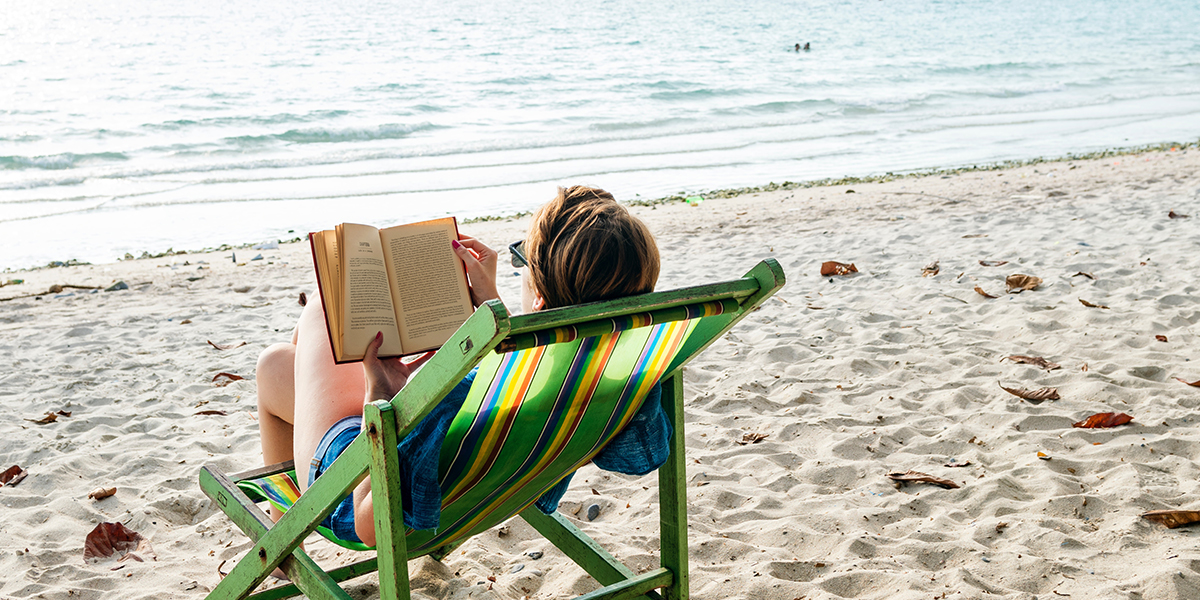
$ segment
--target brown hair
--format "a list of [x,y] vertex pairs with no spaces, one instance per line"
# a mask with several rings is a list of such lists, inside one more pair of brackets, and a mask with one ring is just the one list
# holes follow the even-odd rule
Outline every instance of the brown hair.
[[653,291],[659,273],[660,261],[657,247],[649,229],[606,191],[582,186],[559,188],[557,197],[535,212],[525,244],[533,286],[549,308],[603,300]]

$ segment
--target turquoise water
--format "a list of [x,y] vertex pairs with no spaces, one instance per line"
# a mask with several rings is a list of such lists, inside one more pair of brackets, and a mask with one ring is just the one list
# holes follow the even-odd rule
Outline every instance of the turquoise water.
[[[618,0],[583,3],[453,0],[396,2],[26,2],[0,2],[0,269],[71,259],[106,263],[124,254],[270,240],[350,221],[386,224],[448,214],[466,217],[527,210],[549,198],[559,184],[586,183],[607,188],[624,199],[798,180],[977,164],[1200,137],[1200,2],[1164,0],[967,1],[653,2]],[[811,52],[792,52],[796,42],[812,44]]]

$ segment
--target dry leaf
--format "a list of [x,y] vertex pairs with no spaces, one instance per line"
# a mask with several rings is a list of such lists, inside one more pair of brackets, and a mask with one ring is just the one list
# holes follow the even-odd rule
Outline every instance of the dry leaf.
[[927,264],[922,270],[922,277],[936,276],[940,272],[939,265],[939,261],[936,260],[931,263]]
[[1097,304],[1088,301],[1081,298],[1079,298],[1080,303],[1086,307],[1098,308],[1103,309],[1109,309],[1109,307],[1105,305]]
[[846,264],[834,261],[829,261],[822,263],[820,273],[822,276],[839,275],[848,275],[859,271],[854,264]]
[[224,411],[212,409],[208,410],[204,410],[194,413],[195,416],[211,415],[215,415],[224,416],[228,414]]
[[1017,363],[1034,365],[1049,371],[1061,368],[1061,365],[1056,363],[1052,363],[1041,357],[1028,356],[1022,355],[1012,355],[1004,358]]
[[99,500],[113,496],[116,492],[116,487],[105,488],[101,487],[89,492],[87,498],[95,500]]
[[944,464],[945,467],[955,468],[960,467],[966,467],[972,465],[971,461],[965,461],[961,463],[955,462]]
[[1168,217],[1172,219],[1189,218],[1189,215],[1176,213],[1173,210],[1168,212]]
[[1158,341],[1163,342],[1168,342],[1168,338],[1166,336],[1162,335],[1155,335],[1155,339]]
[[300,292],[299,295],[298,301],[300,306],[306,306],[307,302],[307,297],[305,293],[306,292]]
[[1061,399],[1056,388],[1042,388],[1035,390],[1029,390],[1022,388],[1007,388],[1001,384],[1000,387],[1007,392],[1034,403],[1039,403],[1046,400],[1057,400]]
[[1019,293],[1023,291],[1034,290],[1042,283],[1042,279],[1035,276],[1020,274],[1014,274],[1006,277],[1006,288],[1009,293]]
[[1087,363],[1083,363],[1081,367],[1081,371],[1086,372],[1089,370],[1088,364]]
[[1147,512],[1141,515],[1142,517],[1170,528],[1175,528],[1200,521],[1200,511],[1172,510],[1159,510]]
[[1090,273],[1079,271],[1081,272],[1077,272],[1071,277],[1080,276],[1084,276],[1089,279],[1091,280],[1095,280],[1096,279],[1094,275]]
[[1001,266],[1009,263],[1007,261],[978,260],[980,266],[989,267]]
[[[213,377],[212,382],[216,384],[219,387],[223,387],[234,381],[243,380],[243,377],[233,374],[225,372],[220,372]],[[218,379],[223,377],[228,378],[228,380],[218,382]]]
[[757,443],[768,437],[768,434],[753,432],[745,432],[741,440],[736,441],[740,445],[744,445]]
[[13,465],[13,466],[0,473],[0,487],[6,486],[15,486],[27,476],[28,472],[24,469],[17,465]]
[[931,475],[910,470],[904,473],[890,473],[886,475],[891,480],[903,483],[914,483],[918,482],[931,483],[949,489],[955,489],[960,487],[958,484],[948,479],[939,478]]
[[1099,413],[1089,416],[1086,420],[1074,423],[1072,427],[1081,428],[1110,428],[1129,423],[1133,420],[1133,417],[1124,413],[1109,413]]
[[47,412],[42,418],[38,419],[24,419],[26,420],[38,424],[42,425],[52,423],[57,420],[59,415],[55,413],[51,412]]
[[992,295],[983,290],[981,287],[977,286],[974,289],[977,293],[987,298],[996,298],[999,296]]
[[210,340],[206,342],[218,350],[228,350],[244,346],[248,343],[244,341],[236,344],[218,344],[213,342]]
[[1174,380],[1175,379],[1186,384],[1190,386],[1196,387],[1200,387],[1200,380],[1198,380],[1194,382],[1189,382],[1183,379],[1178,377],[1174,377]]
[[1047,461],[1051,460],[1051,457],[1045,453],[1040,451],[1039,450],[1036,454],[1037,458],[1043,460]]
[[984,238],[988,237],[988,234],[970,234],[966,235],[962,236],[963,239],[980,238]]
[[120,523],[111,523],[105,522],[97,525],[85,538],[84,551],[83,557],[86,563],[89,559],[110,557],[117,553],[121,553],[120,563],[126,560],[136,560],[143,563],[145,557],[156,560],[149,541],[136,532],[129,529]]

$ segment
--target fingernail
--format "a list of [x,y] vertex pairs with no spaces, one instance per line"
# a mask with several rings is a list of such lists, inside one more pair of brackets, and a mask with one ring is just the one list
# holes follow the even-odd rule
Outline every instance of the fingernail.
[[376,333],[375,339],[376,341],[380,341],[382,338],[382,333],[381,331]]
[[460,248],[461,244],[456,240],[451,240],[452,247],[456,249]]

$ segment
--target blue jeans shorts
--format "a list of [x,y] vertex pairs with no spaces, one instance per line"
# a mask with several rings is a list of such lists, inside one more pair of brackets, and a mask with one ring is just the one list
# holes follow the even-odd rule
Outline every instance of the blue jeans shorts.
[[[343,418],[334,424],[321,439],[312,459],[308,473],[307,485],[310,486],[346,448],[362,430],[362,415],[354,415]],[[321,524],[331,530],[340,539],[348,541],[361,542],[355,531],[353,496],[349,494]]]

